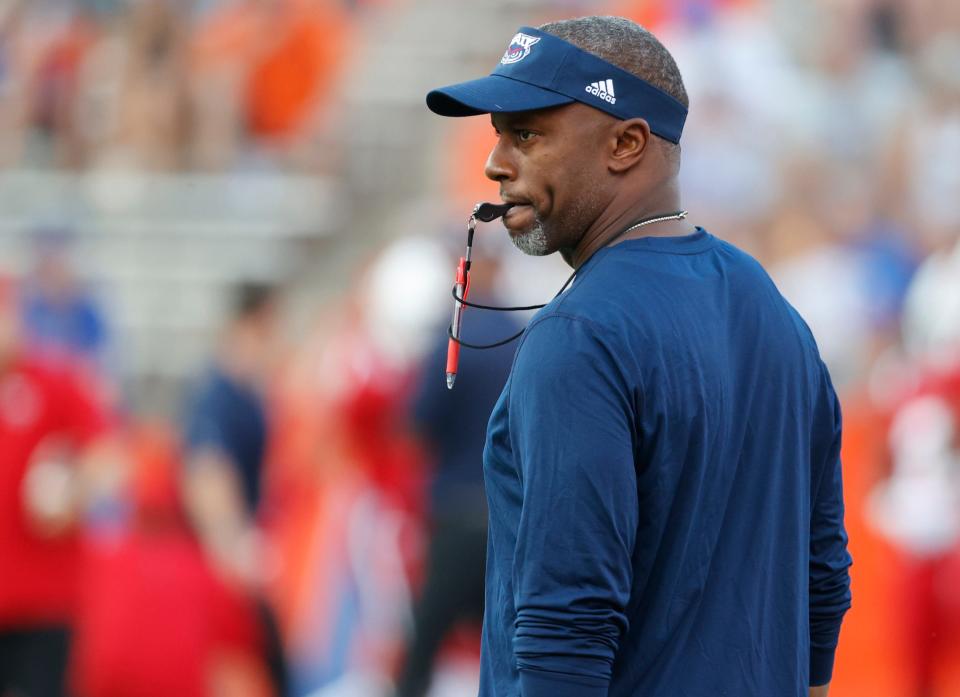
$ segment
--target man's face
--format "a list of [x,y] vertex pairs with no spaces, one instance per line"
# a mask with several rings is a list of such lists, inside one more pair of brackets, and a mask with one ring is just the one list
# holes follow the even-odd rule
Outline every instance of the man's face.
[[559,251],[572,251],[607,203],[603,188],[606,179],[605,148],[609,146],[610,128],[614,118],[587,106],[576,104],[535,111],[491,115],[491,121],[498,135],[498,142],[489,156],[485,169],[486,177],[499,182],[501,199],[516,204],[502,219],[515,246],[525,253],[539,256]]

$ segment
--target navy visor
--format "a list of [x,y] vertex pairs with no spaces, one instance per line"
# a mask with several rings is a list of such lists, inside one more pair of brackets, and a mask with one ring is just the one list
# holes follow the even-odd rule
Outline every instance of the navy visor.
[[429,110],[444,116],[468,116],[497,112],[509,113],[559,106],[576,101],[598,109],[621,119],[645,118],[654,134],[675,143],[679,143],[688,110],[673,97],[642,79],[568,42],[532,27],[521,27],[512,40],[498,66],[489,76],[433,90],[427,95],[426,102]]

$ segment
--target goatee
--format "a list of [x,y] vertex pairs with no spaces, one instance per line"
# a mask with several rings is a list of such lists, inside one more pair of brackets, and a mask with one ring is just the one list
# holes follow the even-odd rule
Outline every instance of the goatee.
[[515,236],[511,235],[511,241],[515,247],[525,254],[533,256],[545,256],[549,254],[548,242],[546,233],[542,222],[538,218],[530,229]]

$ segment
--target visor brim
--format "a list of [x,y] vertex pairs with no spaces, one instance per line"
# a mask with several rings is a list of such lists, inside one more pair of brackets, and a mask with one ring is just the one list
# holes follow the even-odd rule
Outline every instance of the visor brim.
[[576,100],[561,94],[540,87],[499,75],[490,76],[435,89],[427,94],[426,103],[429,109],[438,115],[453,117],[473,116],[489,113],[512,113],[553,107],[572,103]]

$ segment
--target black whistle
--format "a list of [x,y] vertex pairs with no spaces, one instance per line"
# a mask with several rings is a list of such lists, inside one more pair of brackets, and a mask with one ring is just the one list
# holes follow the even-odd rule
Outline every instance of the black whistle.
[[504,215],[515,204],[511,203],[498,204],[488,203],[479,203],[472,214],[476,219],[482,222],[490,222]]

